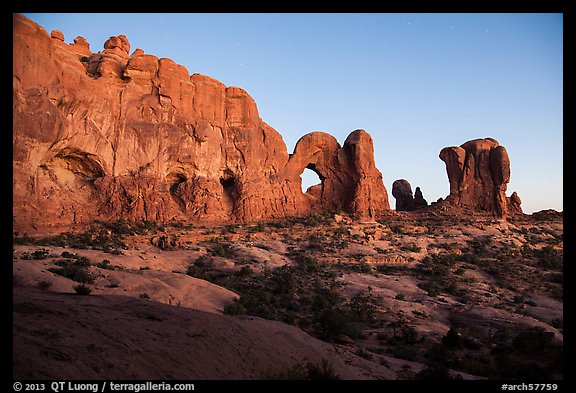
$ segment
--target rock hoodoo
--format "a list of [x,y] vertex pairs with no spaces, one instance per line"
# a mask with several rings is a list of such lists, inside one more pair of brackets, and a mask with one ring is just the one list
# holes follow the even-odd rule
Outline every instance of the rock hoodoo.
[[396,201],[396,211],[409,211],[413,209],[413,203],[414,199],[410,183],[404,179],[400,179],[393,182],[392,189],[392,194]]
[[520,199],[515,192],[513,196],[513,201],[510,208],[505,194],[510,177],[510,162],[506,149],[492,138],[470,140],[458,147],[454,146],[442,149],[439,155],[440,159],[445,162],[450,185],[450,193],[445,201],[451,204],[476,210],[492,212],[501,217],[505,217],[509,213],[521,213]]
[[414,195],[414,206],[416,210],[428,206],[428,202],[424,198],[422,193],[420,187],[416,187]]
[[427,201],[423,197],[423,195],[419,187],[416,187],[415,193],[413,195],[410,183],[404,179],[400,179],[393,182],[392,194],[396,199],[396,211],[412,211],[426,207],[428,205]]
[[[260,118],[256,104],[246,91],[238,87],[228,87],[213,78],[198,74],[189,75],[188,70],[170,59],[154,57],[137,48],[130,56],[130,43],[124,35],[109,38],[100,52],[92,53],[86,39],[78,36],[72,44],[66,44],[62,32],[54,31],[50,34],[28,18],[15,14],[13,20],[13,220],[14,231],[61,230],[71,225],[114,219],[161,221],[176,220],[211,223],[255,221],[307,214],[327,209],[341,208],[361,219],[373,219],[390,208],[380,171],[375,167],[371,135],[361,129],[352,132],[342,146],[330,135],[320,132],[303,135],[290,156],[280,134]],[[316,171],[322,182],[304,194],[301,190],[301,174],[307,168]]]

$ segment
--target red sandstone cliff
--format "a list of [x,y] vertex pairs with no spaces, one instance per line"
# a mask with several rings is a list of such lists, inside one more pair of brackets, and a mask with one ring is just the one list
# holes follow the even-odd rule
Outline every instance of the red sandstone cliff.
[[[25,16],[13,15],[13,219],[15,231],[56,230],[98,219],[154,220],[158,221],[177,220],[208,223],[265,220],[341,207],[360,219],[373,219],[390,208],[381,174],[375,166],[372,139],[364,130],[353,131],[342,146],[328,134],[316,132],[303,136],[290,156],[281,135],[259,117],[257,106],[247,92],[237,87],[228,87],[216,80],[200,74],[189,75],[188,70],[169,59],[156,57],[137,49],[130,54],[130,41],[123,35],[106,40],[103,51],[92,52],[86,39],[77,36],[73,44],[66,44],[60,31],[49,33]],[[302,194],[300,176],[306,166],[318,173],[323,183]]]

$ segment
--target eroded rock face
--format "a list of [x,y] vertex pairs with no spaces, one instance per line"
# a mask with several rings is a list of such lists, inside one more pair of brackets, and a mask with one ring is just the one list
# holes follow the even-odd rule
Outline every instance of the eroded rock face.
[[[439,155],[440,159],[445,162],[450,185],[450,195],[445,199],[448,203],[476,210],[492,212],[499,217],[506,217],[509,209],[505,193],[510,177],[510,161],[505,148],[499,145],[498,141],[492,138],[470,140],[458,147],[454,146],[442,149]],[[519,210],[520,198],[516,195],[513,210]]]
[[[213,78],[198,74],[189,75],[188,70],[170,59],[158,58],[139,49],[130,54],[130,44],[125,36],[110,37],[98,53],[91,52],[89,43],[79,37],[67,45],[58,31],[50,34],[28,18],[16,14],[13,18],[13,157],[14,230],[21,232],[61,230],[96,220],[176,220],[209,223],[265,220],[341,208],[361,219],[373,219],[390,208],[381,174],[375,166],[372,139],[363,129],[352,132],[342,147],[328,134],[317,132],[304,135],[290,156],[281,135],[260,118],[256,104],[246,91],[237,87],[228,87]],[[323,181],[314,189],[302,194],[300,176],[305,167],[315,170]]]

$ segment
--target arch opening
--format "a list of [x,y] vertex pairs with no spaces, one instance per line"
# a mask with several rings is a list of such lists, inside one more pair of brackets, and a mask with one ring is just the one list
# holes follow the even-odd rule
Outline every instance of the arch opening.
[[301,185],[303,193],[312,193],[312,190],[320,188],[321,189],[323,185],[325,178],[322,174],[317,171],[315,164],[308,164],[300,176],[301,178]]

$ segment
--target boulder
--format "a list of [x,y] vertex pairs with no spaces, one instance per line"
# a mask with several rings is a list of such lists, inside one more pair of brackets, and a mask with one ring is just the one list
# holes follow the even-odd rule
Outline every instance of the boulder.
[[64,41],[64,34],[59,30],[52,30],[51,34],[51,38],[61,41]]

